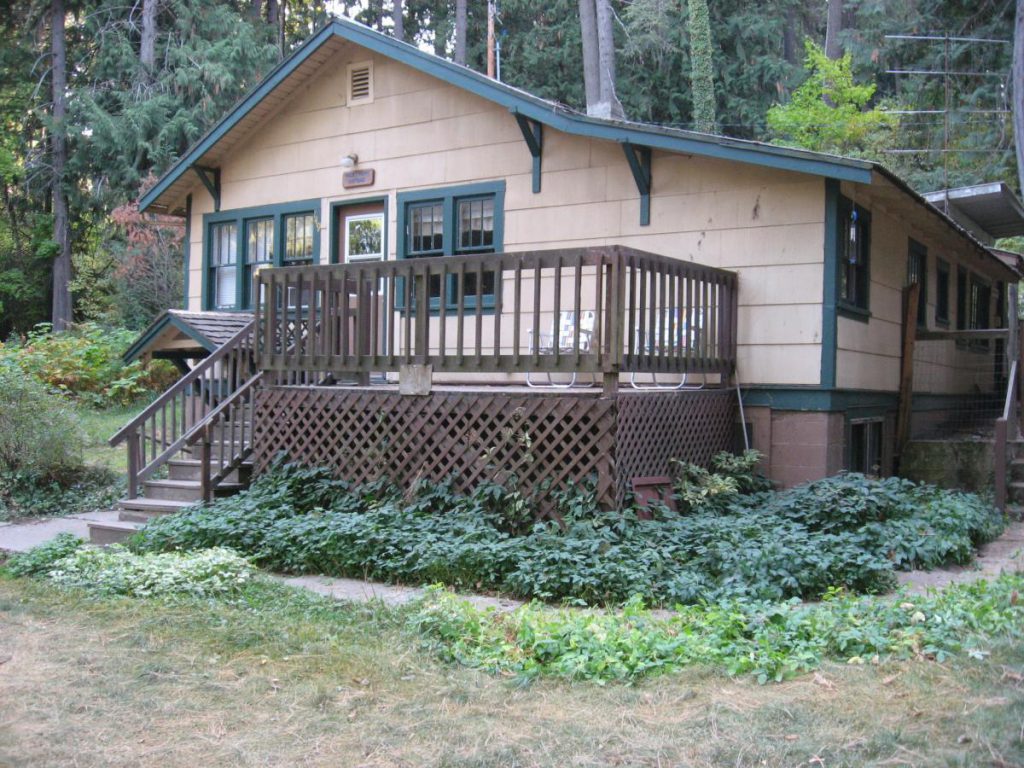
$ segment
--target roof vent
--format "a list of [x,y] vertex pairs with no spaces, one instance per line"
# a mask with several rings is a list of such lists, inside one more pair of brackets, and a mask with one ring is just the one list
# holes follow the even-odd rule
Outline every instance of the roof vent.
[[349,104],[372,102],[373,98],[373,63],[369,61],[349,64],[347,70],[348,76]]

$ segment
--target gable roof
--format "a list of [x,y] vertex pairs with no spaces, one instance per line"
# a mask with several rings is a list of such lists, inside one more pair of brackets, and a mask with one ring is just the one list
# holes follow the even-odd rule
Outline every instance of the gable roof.
[[375,31],[351,20],[335,18],[304,42],[179,159],[139,201],[140,211],[151,209],[179,213],[172,205],[183,196],[188,169],[213,166],[275,107],[313,77],[324,62],[346,41],[407,65],[502,106],[515,113],[566,133],[680,153],[711,157],[855,182],[871,183],[872,162],[655,125],[591,117],[529,93]]
[[253,314],[240,312],[197,312],[173,309],[169,309],[159,315],[122,356],[125,363],[129,363],[149,352],[160,351],[161,342],[166,344],[166,331],[176,331],[178,335],[195,342],[194,350],[203,350],[212,352],[229,340],[252,320]]

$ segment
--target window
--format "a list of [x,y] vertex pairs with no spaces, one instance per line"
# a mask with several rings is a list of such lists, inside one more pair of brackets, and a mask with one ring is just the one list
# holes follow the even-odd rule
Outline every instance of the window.
[[[477,184],[439,190],[399,194],[399,226],[400,240],[398,252],[401,258],[413,258],[492,253],[502,248],[504,182]],[[483,305],[492,307],[497,285],[496,271],[483,271],[480,286],[477,273],[465,274],[460,287],[453,275],[445,290],[448,307],[457,308],[461,295],[464,305],[475,306],[478,294]],[[441,293],[440,277],[432,280],[429,289],[431,298],[439,301]]]
[[880,476],[882,472],[884,420],[880,419],[865,419],[850,422],[849,431],[849,470],[867,475]]
[[384,259],[384,213],[368,213],[367,214],[351,215],[345,217],[344,248],[344,262],[373,261],[379,261]]
[[858,314],[865,314],[869,307],[870,213],[840,196],[839,203],[838,263],[839,273],[839,302],[841,306]]
[[237,224],[233,222],[226,222],[210,226],[210,235],[209,284],[212,289],[212,309],[236,308],[237,300]]
[[313,263],[315,232],[315,215],[311,212],[284,216],[284,244],[283,265],[288,266],[293,266]]
[[245,275],[243,280],[244,298],[243,306],[252,306],[253,278],[262,266],[273,264],[274,248],[274,223],[272,218],[260,218],[246,221]]
[[963,267],[958,267],[957,272],[957,284],[956,307],[957,314],[956,327],[957,330],[966,330],[968,326],[967,301],[967,293],[968,279],[967,272]]
[[935,311],[935,322],[939,325],[948,326],[949,322],[949,305],[950,271],[949,264],[941,259],[936,259],[936,288]]
[[318,199],[280,205],[218,212],[205,215],[206,239],[204,246],[206,277],[203,288],[203,306],[208,309],[227,310],[251,309],[254,303],[253,278],[262,267],[310,264],[316,260],[319,246]]
[[917,312],[917,326],[923,328],[927,323],[927,250],[922,244],[910,239],[908,251],[907,285],[916,284],[920,285]]
[[[990,327],[991,298],[992,290],[990,285],[972,275],[970,282],[970,288],[968,314],[968,330],[984,330]],[[987,339],[971,340],[969,347],[974,350],[983,351],[988,350],[989,344]]]

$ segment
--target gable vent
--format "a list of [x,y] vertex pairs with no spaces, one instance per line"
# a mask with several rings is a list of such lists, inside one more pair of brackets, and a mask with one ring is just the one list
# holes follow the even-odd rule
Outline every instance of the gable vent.
[[365,103],[373,100],[373,71],[372,62],[352,63],[348,67],[348,75],[349,103]]

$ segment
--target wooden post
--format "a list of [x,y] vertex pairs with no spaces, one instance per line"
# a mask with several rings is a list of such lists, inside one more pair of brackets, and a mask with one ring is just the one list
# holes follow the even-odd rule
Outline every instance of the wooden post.
[[920,293],[920,284],[914,283],[903,288],[903,325],[899,391],[896,430],[896,470],[910,436],[913,388],[913,360],[916,337],[918,308]]
[[[371,352],[371,334],[372,312],[371,289],[372,281],[363,279],[360,273],[357,291],[356,318],[356,356],[360,367],[368,363],[368,359]],[[356,377],[358,384],[364,386],[369,384],[370,374],[369,370],[360,370]]]
[[127,452],[127,470],[128,476],[127,499],[133,499],[137,498],[140,451],[139,436],[137,431],[133,430],[128,434],[126,446]]
[[1000,512],[1006,511],[1007,486],[1007,420],[1003,418],[996,419],[995,429],[994,452],[994,481],[995,505]]
[[204,503],[209,503],[213,497],[211,465],[212,461],[211,456],[211,438],[209,424],[203,428],[201,443],[200,454],[200,473],[201,497]]
[[[430,317],[429,278],[426,274],[420,273],[415,275],[415,328],[413,357],[417,363],[424,365],[428,362],[429,353],[428,346],[428,332]],[[460,303],[463,298],[460,291]]]

